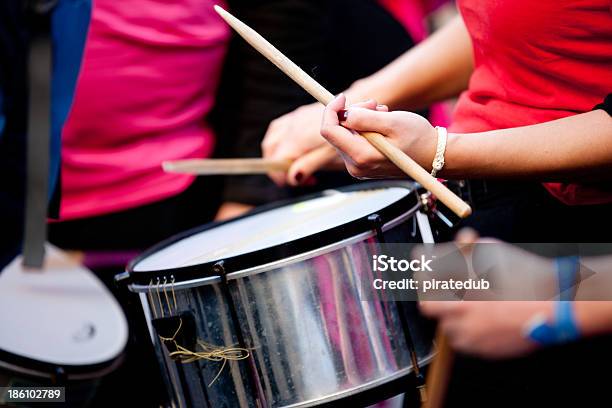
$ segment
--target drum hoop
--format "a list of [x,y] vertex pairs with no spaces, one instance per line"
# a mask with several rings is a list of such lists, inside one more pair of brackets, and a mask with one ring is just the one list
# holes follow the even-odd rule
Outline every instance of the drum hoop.
[[[316,256],[323,255],[356,243],[361,242],[376,235],[375,231],[362,233],[338,242],[326,246],[261,265],[230,273],[226,276],[228,281],[235,280],[243,278],[268,271],[312,258]],[[173,284],[173,288],[177,290],[185,289],[221,283],[222,279],[219,275],[185,281],[181,281]],[[411,209],[383,226],[381,230],[386,231],[398,225],[410,217],[421,207],[418,203]],[[149,285],[130,284],[128,287],[132,292],[143,293],[150,291]],[[169,279],[169,275],[165,275],[162,279]]]
[[66,365],[43,362],[14,354],[0,349],[0,367],[13,372],[32,377],[51,379],[56,376],[56,370],[60,367],[68,380],[87,380],[101,377],[113,371],[123,362],[124,356],[124,352],[109,360],[100,363],[83,365]]
[[[205,231],[261,213],[293,204],[325,196],[324,191],[264,206],[237,218],[219,223],[211,223],[183,232],[157,244],[144,252],[129,263],[124,274],[117,275],[116,281],[128,285],[133,291],[141,291],[143,286],[147,288],[152,281],[175,278],[175,289],[182,283],[193,285],[193,281],[201,281],[205,279],[210,284],[220,281],[219,273],[215,266],[222,261],[229,278],[247,270],[256,269],[334,245],[349,239],[354,239],[358,236],[373,234],[373,229],[367,215],[324,231],[271,247],[211,262],[194,265],[150,271],[134,271],[135,267],[139,262],[161,250],[186,238]],[[377,212],[382,218],[386,229],[388,225],[403,217],[407,217],[414,213],[421,205],[418,196],[419,185],[413,182],[399,181],[357,183],[350,186],[335,189],[331,191],[348,192],[397,187],[408,189],[408,194]],[[409,205],[409,211],[402,210]]]

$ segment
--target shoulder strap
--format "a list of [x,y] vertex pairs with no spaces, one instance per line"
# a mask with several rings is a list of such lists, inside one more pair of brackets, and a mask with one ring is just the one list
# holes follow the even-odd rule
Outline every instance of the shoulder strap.
[[30,52],[29,75],[29,113],[27,147],[27,175],[23,262],[25,266],[36,268],[42,267],[45,253],[44,245],[47,232],[46,228],[48,201],[50,154],[50,95],[51,49],[50,40],[47,36],[33,42]]

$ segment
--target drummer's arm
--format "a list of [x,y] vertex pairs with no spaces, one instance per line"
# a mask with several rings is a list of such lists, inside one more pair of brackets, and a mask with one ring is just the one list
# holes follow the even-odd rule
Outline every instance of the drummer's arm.
[[[371,99],[386,105],[391,109],[418,110],[429,105],[433,102],[455,96],[467,88],[468,81],[473,69],[473,54],[471,41],[461,16],[456,18],[418,45],[412,48],[387,66],[368,77],[356,81],[344,92],[350,104]],[[325,142],[320,136],[319,127],[323,106],[317,103],[303,106],[272,121],[262,143],[263,156],[272,159],[296,159],[288,174],[270,174],[277,184],[283,184],[287,181],[294,186],[300,184],[299,179],[306,180],[323,165],[317,160],[313,160],[314,155],[309,155]],[[352,41],[348,36],[340,41]]]
[[387,105],[393,110],[417,110],[428,106],[433,102],[444,100],[457,95],[467,88],[469,78],[473,70],[473,52],[470,38],[462,18],[458,16],[428,38],[382,69],[369,77],[356,81],[345,93],[349,101],[354,102],[362,101],[370,98]]
[[[545,180],[589,181],[610,180],[612,176],[612,117],[603,110],[600,109],[545,123],[529,126],[469,134],[450,134],[446,154],[446,165],[441,175],[447,178],[493,178],[498,177],[527,178]],[[430,167],[432,157],[428,157],[422,164]]]
[[582,336],[594,336],[608,333],[612,333],[612,301],[577,301],[574,305],[577,325]]

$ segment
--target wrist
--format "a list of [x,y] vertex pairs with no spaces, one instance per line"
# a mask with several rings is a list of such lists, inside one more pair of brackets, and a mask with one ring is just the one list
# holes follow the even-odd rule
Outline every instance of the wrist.
[[550,311],[536,314],[524,325],[524,336],[535,343],[544,346],[549,346],[561,344],[577,340],[580,336],[581,332],[578,326],[576,314],[574,308],[574,302],[564,301],[559,301],[555,302],[546,302],[554,305],[552,316],[550,316]]
[[580,258],[577,256],[568,256],[564,257],[558,257],[554,259],[555,270],[557,274],[558,282],[559,300],[574,300],[576,292],[576,287],[579,281],[580,263]]
[[585,336],[593,336],[612,332],[612,302],[606,301],[576,301],[574,305],[576,323],[581,333]]
[[[413,137],[402,138],[401,143],[398,147],[414,160],[427,171],[431,172],[433,168],[433,163],[436,158],[438,149],[439,135],[438,129],[430,124],[426,119],[421,119],[422,123],[417,127],[403,130],[404,133],[412,135]],[[440,177],[440,174],[446,172],[446,166],[443,166],[443,169],[438,171],[436,177]],[[406,113],[407,115],[416,115],[412,113]],[[412,116],[408,119],[414,118]],[[446,151],[445,149],[444,156]]]
[[587,335],[593,335],[596,331],[591,322],[588,315],[593,311],[589,310],[588,303],[590,302],[575,302],[575,317],[577,325],[581,331]]
[[[445,164],[443,170],[437,175],[448,179],[457,178],[461,166],[460,163],[461,144],[463,143],[462,138],[462,134],[453,133],[447,132],[447,139],[445,155]],[[434,155],[436,148],[434,144]],[[436,132],[435,127],[433,132]]]

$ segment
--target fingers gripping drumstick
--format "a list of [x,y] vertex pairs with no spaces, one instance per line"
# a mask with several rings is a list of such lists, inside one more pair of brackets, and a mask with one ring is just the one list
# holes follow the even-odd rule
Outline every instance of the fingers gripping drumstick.
[[[240,35],[252,46],[322,104],[328,105],[335,97],[271,44],[255,31],[216,4],[214,7],[217,13]],[[383,135],[373,132],[360,132],[372,145],[403,171],[431,192],[442,202],[460,217],[465,218],[471,214],[471,207],[457,196],[397,147],[389,142]]]

